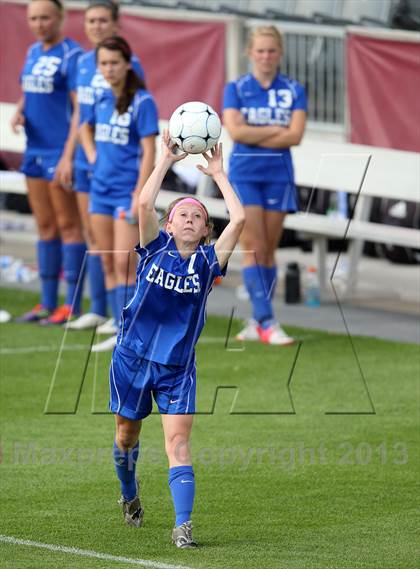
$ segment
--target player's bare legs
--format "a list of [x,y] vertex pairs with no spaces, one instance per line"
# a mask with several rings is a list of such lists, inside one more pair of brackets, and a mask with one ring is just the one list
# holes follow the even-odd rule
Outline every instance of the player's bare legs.
[[89,210],[89,192],[77,192],[76,197],[78,208],[80,216],[85,237],[90,251],[97,251],[95,239],[91,225]]
[[114,291],[117,285],[113,259],[114,242],[113,229],[114,221],[112,217],[108,215],[94,214],[91,217],[91,223],[93,235],[101,257],[105,283],[108,297],[108,303],[110,306],[112,313],[112,303],[109,298],[110,291]]
[[102,263],[105,280],[108,304],[112,312],[114,323],[104,324],[110,328],[114,327],[115,331],[111,337],[93,346],[92,351],[107,351],[114,347],[116,340],[116,330],[122,309],[133,296],[135,287],[137,257],[133,249],[139,239],[138,224],[132,225],[123,220],[115,220],[111,215],[93,214],[91,218],[94,237],[98,248],[101,252]]
[[183,466],[192,464],[191,459],[189,441],[194,415],[179,415],[161,414],[165,440],[165,449],[168,459],[169,467]]
[[267,233],[264,221],[264,210],[258,206],[248,206],[244,208],[245,211],[246,221],[240,237],[240,244],[243,251],[243,266],[248,267],[256,264],[263,265],[267,264]]
[[53,206],[57,223],[63,243],[79,243],[84,241],[81,221],[75,195],[73,191],[64,190],[56,181],[51,181],[48,186],[50,199]]
[[92,348],[93,352],[107,351],[113,349],[116,339],[116,335],[119,316],[121,312],[117,300],[117,279],[115,271],[114,254],[115,245],[114,242],[114,220],[112,215],[98,214],[91,214],[91,226],[94,239],[101,258],[106,294],[106,300],[112,316],[110,320],[106,322],[97,329],[99,334],[111,334],[111,337],[102,342],[95,344]]
[[142,423],[139,419],[138,421],[128,419],[119,415],[115,415],[116,433],[115,440],[119,449],[125,452],[133,448],[138,442]]
[[275,267],[275,253],[283,233],[284,225],[284,220],[288,212],[265,210],[264,213],[264,222],[266,230],[266,266],[271,267]]
[[91,217],[93,235],[101,255],[105,279],[105,285],[107,290],[115,288],[117,284],[114,267],[113,256],[114,244],[113,227],[114,221],[112,217],[108,215],[94,214]]
[[116,428],[116,433],[114,445],[114,461],[116,472],[121,484],[121,498],[119,502],[122,506],[124,519],[127,524],[138,527],[141,525],[144,513],[140,503],[139,492],[139,485],[135,475],[137,461],[139,453],[139,436],[141,428],[141,420],[131,420],[116,414],[115,416]]
[[58,238],[59,234],[58,226],[56,222],[54,209],[49,194],[49,182],[42,178],[36,178],[26,177],[26,181],[28,192],[29,203],[36,222],[40,239],[47,241]]

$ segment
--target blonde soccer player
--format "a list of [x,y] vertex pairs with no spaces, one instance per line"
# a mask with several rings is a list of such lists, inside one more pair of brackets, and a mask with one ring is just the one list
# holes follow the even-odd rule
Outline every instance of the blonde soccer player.
[[281,73],[280,68],[284,50],[282,37],[276,26],[261,26],[251,30],[248,46],[248,55],[252,70],[226,86],[224,94],[224,123],[235,144],[230,157],[229,178],[246,210],[246,222],[241,238],[241,246],[243,250],[243,280],[252,305],[252,317],[237,336],[238,340],[255,340],[274,345],[287,345],[294,342],[277,322],[272,304],[277,278],[275,255],[283,230],[283,223],[287,213],[295,212],[298,208],[290,147],[300,143],[305,129],[307,102],[304,88],[296,81]]

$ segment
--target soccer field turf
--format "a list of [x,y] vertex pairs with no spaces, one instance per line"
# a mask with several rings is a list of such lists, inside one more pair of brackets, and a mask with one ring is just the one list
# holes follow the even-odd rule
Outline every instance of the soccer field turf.
[[[357,337],[351,342],[347,336],[287,328],[301,341],[288,349],[249,343],[243,348],[232,340],[224,348],[229,319],[209,318],[197,349],[198,371],[197,415],[193,430],[192,445],[197,485],[194,519],[194,536],[201,546],[198,550],[179,551],[169,542],[173,517],[159,415],[153,415],[143,424],[141,457],[138,467],[145,513],[145,526],[139,529],[124,526],[117,501],[120,495],[112,464],[113,418],[107,411],[109,353],[88,356],[92,335],[88,332],[64,333],[63,328],[45,328],[35,325],[1,324],[1,535],[55,546],[54,551],[0,539],[1,569],[87,568],[162,567],[185,567],[197,569],[349,569],[364,568],[415,569],[416,565],[416,509],[418,505],[418,405],[419,346]],[[37,300],[34,294],[0,289],[1,307],[18,315]],[[82,557],[79,550],[88,550],[98,557]],[[98,558],[100,553],[129,559]],[[73,552],[58,550],[58,546],[78,548]],[[240,323],[233,323],[232,333],[236,332]],[[129,560],[143,560],[134,566]]]

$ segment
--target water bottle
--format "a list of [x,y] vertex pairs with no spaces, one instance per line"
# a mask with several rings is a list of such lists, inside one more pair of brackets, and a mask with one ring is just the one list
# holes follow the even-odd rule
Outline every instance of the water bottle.
[[290,304],[297,303],[301,302],[300,273],[300,271],[298,263],[293,262],[287,264],[285,278],[285,302]]
[[125,209],[125,208],[121,206],[117,208],[118,219],[122,219],[126,221],[128,223],[132,225],[134,225],[138,223],[138,219],[137,219],[133,217],[130,209]]
[[306,280],[305,303],[307,306],[314,307],[320,307],[320,292],[318,280],[317,271],[314,266],[310,266],[307,271]]

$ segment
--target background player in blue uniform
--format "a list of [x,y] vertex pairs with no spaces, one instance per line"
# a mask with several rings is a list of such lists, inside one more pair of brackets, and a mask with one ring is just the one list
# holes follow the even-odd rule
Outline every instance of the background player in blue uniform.
[[181,198],[172,203],[165,216],[165,231],[159,230],[159,221],[154,206],[164,176],[173,163],[183,159],[187,154],[175,155],[166,130],[161,158],[141,192],[138,202],[140,242],[136,249],[139,255],[135,294],[123,311],[117,345],[114,351],[110,371],[111,408],[116,418],[116,436],[114,446],[115,467],[121,484],[123,513],[127,524],[140,526],[143,515],[135,475],[135,466],[139,452],[138,439],[142,422],[152,411],[152,393],[161,414],[169,467],[169,481],[176,517],[172,538],[177,547],[196,547],[191,531],[191,519],[195,490],[194,476],[189,447],[189,441],[195,407],[195,346],[204,324],[206,300],[215,278],[225,273],[228,260],[237,242],[245,220],[243,208],[223,170],[221,145],[212,150],[210,155],[203,154],[208,163],[207,167],[197,166],[202,172],[212,177],[222,192],[230,217],[229,223],[214,245],[204,245],[211,233],[211,225],[206,208],[195,198]]
[[[89,203],[90,180],[92,175],[92,167],[88,162],[82,146],[78,145],[75,152],[74,173],[75,182],[74,187],[76,191],[79,209],[88,242],[89,252],[87,263],[91,303],[89,312],[83,315],[78,319],[68,323],[67,328],[77,330],[89,328],[103,324],[97,331],[117,331],[112,319],[104,325],[107,304],[106,299],[106,292],[100,255],[90,226]],[[79,57],[77,75],[77,97],[81,124],[89,114],[96,99],[100,97],[104,91],[111,88],[97,68],[95,49],[93,49]],[[116,35],[118,29],[119,15],[119,5],[109,0],[92,0],[87,7],[85,14],[85,34],[94,48],[103,40]],[[144,79],[144,72],[137,57],[133,55],[131,59],[132,68],[140,78]]]
[[283,231],[283,223],[286,213],[297,211],[297,201],[290,147],[300,143],[304,131],[306,119],[306,98],[303,86],[279,73],[278,69],[283,51],[282,37],[275,26],[258,27],[252,32],[248,46],[248,53],[253,71],[226,85],[224,96],[224,123],[235,144],[230,158],[229,177],[246,210],[246,224],[240,240],[243,251],[243,279],[253,307],[253,317],[236,338],[243,340],[260,340],[269,344],[286,345],[293,342],[276,322],[271,304],[277,278],[276,264],[274,255]]
[[[152,97],[145,89],[143,83],[134,72],[131,66],[131,49],[123,38],[116,36],[100,42],[96,51],[98,68],[111,86],[111,90],[105,90],[92,107],[91,116],[80,128],[82,142],[89,162],[95,166],[91,182],[89,211],[91,215],[91,225],[97,245],[101,253],[108,299],[114,318],[118,322],[123,305],[134,293],[136,259],[133,248],[138,239],[138,231],[136,199],[153,168],[155,156],[155,137],[158,132],[158,119],[156,106]],[[109,349],[115,345],[116,335],[93,347],[94,352]]]
[[[76,95],[76,71],[77,61],[82,52],[80,46],[72,40],[64,37],[60,31],[65,12],[59,0],[32,0],[29,4],[27,13],[29,26],[38,41],[29,49],[21,76],[23,96],[18,103],[17,111],[12,120],[12,128],[16,131],[19,125],[24,125],[27,138],[27,146],[21,170],[26,174],[29,201],[36,220],[39,234],[38,249],[38,260],[41,283],[41,302],[32,310],[17,321],[40,321],[47,324],[57,324],[65,322],[70,317],[73,304],[73,314],[80,313],[81,288],[78,281],[86,250],[75,196],[71,189],[73,155],[77,133],[77,115],[73,112]],[[62,265],[67,285],[65,305],[57,308],[58,279]]]

